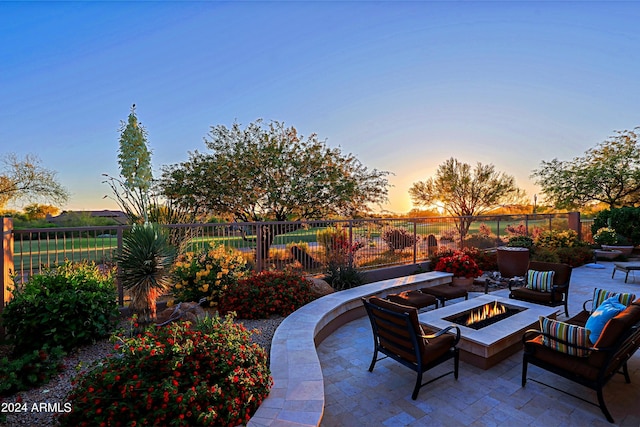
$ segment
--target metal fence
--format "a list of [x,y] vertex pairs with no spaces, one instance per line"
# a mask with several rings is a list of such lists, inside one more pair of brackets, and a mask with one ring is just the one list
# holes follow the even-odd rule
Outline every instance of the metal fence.
[[[297,268],[308,273],[318,273],[337,255],[359,269],[371,269],[423,261],[434,251],[441,247],[452,248],[469,247],[488,248],[504,245],[511,234],[524,234],[535,235],[542,231],[572,228],[582,234],[584,240],[591,241],[590,224],[579,221],[579,213],[563,214],[513,215],[463,217],[472,224],[463,237],[456,227],[457,217],[385,218],[291,222],[176,224],[167,226],[174,242],[181,242],[182,251],[198,251],[214,245],[222,245],[232,250],[241,252],[253,268],[259,271],[269,269]],[[13,247],[13,268],[17,278],[22,281],[44,266],[55,266],[67,260],[90,260],[100,264],[111,264],[122,245],[122,237],[129,226],[102,226],[94,227],[18,229],[10,230]]]

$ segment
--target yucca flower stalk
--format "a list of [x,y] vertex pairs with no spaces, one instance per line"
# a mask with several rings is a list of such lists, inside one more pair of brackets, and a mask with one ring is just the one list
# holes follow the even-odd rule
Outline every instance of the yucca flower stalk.
[[156,299],[171,287],[170,275],[172,265],[176,256],[177,250],[169,243],[168,236],[156,225],[146,223],[142,225],[134,225],[130,232],[124,236],[122,251],[117,258],[120,268],[118,276],[124,288],[129,291],[131,298],[130,307],[133,313],[137,315],[139,324],[149,324],[156,316]]

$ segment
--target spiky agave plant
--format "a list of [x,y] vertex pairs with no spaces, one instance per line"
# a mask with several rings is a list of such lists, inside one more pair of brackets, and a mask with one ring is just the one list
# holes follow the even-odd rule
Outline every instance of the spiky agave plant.
[[142,324],[150,323],[156,316],[156,299],[170,288],[170,273],[177,251],[169,242],[167,235],[156,225],[146,223],[141,225],[137,224],[123,238],[122,252],[116,257],[120,267],[118,275],[124,289],[129,291],[131,298],[130,307],[133,313],[138,315],[138,322]]

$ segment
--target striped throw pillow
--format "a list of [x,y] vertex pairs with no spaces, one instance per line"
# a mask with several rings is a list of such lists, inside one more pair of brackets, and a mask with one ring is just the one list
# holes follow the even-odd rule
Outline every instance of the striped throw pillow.
[[603,289],[595,288],[594,291],[593,301],[592,308],[592,312],[602,304],[606,300],[612,297],[617,296],[620,303],[628,307],[636,298],[635,294],[627,293],[621,293],[611,292]]
[[543,292],[551,292],[553,286],[553,282],[555,273],[554,271],[544,271],[528,270],[527,275],[527,283],[526,288]]
[[589,350],[576,348],[554,339],[555,338],[559,339],[571,344],[586,347],[590,347],[589,332],[586,328],[574,325],[540,316],[540,327],[541,331],[551,336],[543,336],[543,344],[557,351],[571,355],[581,357],[585,357],[589,355]]

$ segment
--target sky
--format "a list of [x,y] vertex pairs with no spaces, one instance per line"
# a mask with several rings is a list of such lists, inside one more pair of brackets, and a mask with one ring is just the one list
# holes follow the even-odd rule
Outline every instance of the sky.
[[0,2],[0,154],[36,154],[44,167],[56,171],[59,182],[72,194],[65,210],[117,209],[102,175],[118,176],[119,128],[135,103],[138,118],[147,131],[154,173],[158,177],[162,166],[186,161],[191,150],[207,151],[203,140],[213,125],[247,124],[259,118],[281,121],[306,136],[315,133],[330,146],[355,155],[367,167],[391,172],[389,202],[379,208],[400,214],[413,208],[408,192],[412,184],[434,176],[438,166],[451,157],[473,165],[480,161],[515,177],[517,185],[539,201],[544,197],[529,175],[546,160],[572,160],[618,131],[640,126],[640,2],[368,2],[364,1],[278,2]]

